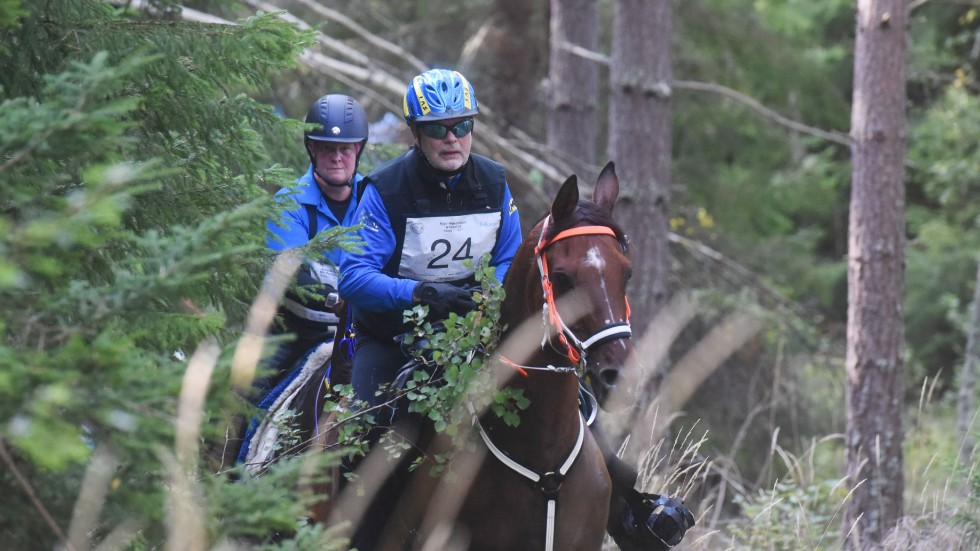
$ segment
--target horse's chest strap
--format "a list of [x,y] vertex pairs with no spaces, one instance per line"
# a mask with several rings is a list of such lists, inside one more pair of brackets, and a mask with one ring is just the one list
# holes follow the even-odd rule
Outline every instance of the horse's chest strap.
[[586,425],[583,417],[579,415],[579,430],[577,440],[573,448],[558,469],[543,474],[539,474],[513,460],[493,443],[476,416],[472,404],[467,404],[474,415],[473,420],[483,440],[492,454],[505,465],[519,474],[532,481],[544,494],[548,501],[547,506],[545,551],[554,551],[554,541],[556,506],[557,498],[566,475],[580,453],[584,440]]
[[537,488],[550,500],[557,500],[558,495],[565,478],[564,474],[559,473],[552,471],[542,475],[536,484]]

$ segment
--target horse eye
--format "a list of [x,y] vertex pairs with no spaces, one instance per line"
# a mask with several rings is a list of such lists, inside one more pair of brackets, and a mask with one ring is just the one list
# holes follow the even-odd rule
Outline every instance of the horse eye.
[[556,272],[551,274],[550,278],[554,292],[559,295],[563,294],[571,290],[574,285],[570,277],[566,273],[560,272]]

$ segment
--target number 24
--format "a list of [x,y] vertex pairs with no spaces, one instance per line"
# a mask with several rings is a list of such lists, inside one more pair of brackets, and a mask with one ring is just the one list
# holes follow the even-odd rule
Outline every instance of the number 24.
[[[432,269],[440,269],[449,267],[448,263],[439,264],[438,262],[447,256],[451,251],[452,244],[448,240],[440,239],[432,243],[430,250],[439,254],[428,263],[427,268]],[[471,247],[472,243],[470,238],[468,238],[460,247],[452,257],[453,261],[461,261],[465,259],[472,259]]]

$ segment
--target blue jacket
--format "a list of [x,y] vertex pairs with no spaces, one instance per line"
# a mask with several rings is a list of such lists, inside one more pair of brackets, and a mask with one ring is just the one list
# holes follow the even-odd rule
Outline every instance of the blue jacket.
[[[360,174],[355,174],[352,197],[343,220],[339,220],[334,216],[313,177],[313,168],[311,164],[306,174],[299,178],[295,189],[283,188],[276,193],[276,200],[282,202],[291,197],[297,204],[295,209],[283,211],[279,221],[269,220],[267,226],[269,233],[266,243],[268,249],[278,252],[290,248],[303,245],[309,242],[310,222],[305,204],[316,206],[317,220],[317,232],[340,225],[347,226],[354,226],[358,189],[363,178]],[[327,259],[339,266],[342,251],[334,250],[326,254]]]
[[[391,314],[389,319],[401,320],[401,311],[412,307],[412,293],[419,280],[398,276],[397,258],[402,253],[397,249],[405,231],[401,227],[397,230],[392,226],[405,224],[404,218],[411,213],[388,211],[396,204],[418,203],[420,198],[396,200],[391,199],[391,192],[397,193],[399,186],[407,195],[419,155],[413,149],[376,170],[366,178],[364,191],[355,213],[356,223],[365,225],[358,233],[363,241],[362,253],[344,255],[341,262],[340,294],[354,306],[355,319],[361,320],[364,312]],[[475,174],[484,174],[486,179],[499,180],[485,182],[487,189],[502,188],[502,195],[490,199],[491,204],[485,207],[501,214],[499,231],[491,253],[491,264],[499,281],[503,281],[522,238],[518,211],[505,180],[502,165],[474,154],[462,172],[462,178],[473,179]],[[444,205],[449,195],[469,192],[471,184],[457,178],[449,184],[449,190],[438,188],[433,181],[426,181],[425,170],[421,170],[419,193],[445,213]],[[383,333],[390,328],[363,327],[373,333]],[[379,189],[379,185],[387,190],[384,195]],[[409,210],[413,207],[400,207]]]

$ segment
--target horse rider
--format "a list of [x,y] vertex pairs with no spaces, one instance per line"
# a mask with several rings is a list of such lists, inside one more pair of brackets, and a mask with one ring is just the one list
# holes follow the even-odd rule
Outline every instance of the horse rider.
[[[445,320],[451,311],[461,315],[475,308],[471,288],[477,284],[472,264],[463,263],[466,258],[476,263],[488,252],[497,280],[502,281],[523,238],[518,214],[501,164],[471,152],[475,118],[479,110],[474,88],[461,73],[445,69],[432,69],[417,76],[409,83],[403,102],[404,116],[413,137],[413,146],[366,177],[356,213],[356,223],[361,224],[362,252],[344,254],[341,264],[340,292],[351,306],[355,335],[352,384],[356,398],[374,407],[389,399],[375,391],[395,380],[397,370],[411,359],[394,338],[413,329],[403,321],[403,311],[421,303],[429,308],[429,321]],[[363,550],[372,549],[378,530],[355,534],[352,544]],[[384,426],[392,420],[391,409],[377,423]],[[369,518],[386,518],[384,509],[369,514]],[[391,489],[392,500],[398,491]]]
[[[312,104],[305,119],[304,144],[310,160],[309,169],[296,182],[296,187],[278,190],[276,200],[284,204],[290,198],[296,203],[268,221],[267,248],[277,252],[307,244],[320,231],[338,226],[353,226],[357,200],[357,190],[363,177],[356,170],[368,139],[368,121],[363,107],[352,97],[340,94],[329,94],[321,97]],[[279,310],[281,325],[272,332],[295,334],[295,341],[282,343],[268,361],[273,371],[272,375],[255,383],[259,391],[268,391],[313,346],[333,339],[339,321],[332,303],[337,300],[338,268],[342,251],[333,250],[326,253],[323,262],[304,262],[297,271],[295,284],[324,298],[316,299],[305,293],[301,296],[289,289]]]
[[[471,152],[474,119],[479,111],[474,88],[460,72],[446,69],[434,69],[419,74],[409,83],[403,101],[404,117],[414,139],[413,147],[367,176],[355,216],[364,242],[361,253],[346,253],[341,260],[340,292],[352,307],[356,337],[354,350],[352,384],[357,399],[375,407],[391,398],[378,390],[395,380],[397,370],[411,359],[393,337],[412,330],[403,320],[403,311],[419,304],[429,306],[429,321],[445,319],[451,311],[463,315],[476,307],[472,298],[473,268],[463,265],[464,257],[476,261],[489,251],[496,278],[502,282],[522,238],[518,213],[506,181],[503,165]],[[619,495],[627,497],[611,507],[610,533],[624,551],[662,549],[665,538],[679,541],[674,524],[683,532],[694,520],[676,497],[668,503],[660,495],[642,494],[633,489],[638,473],[618,458],[608,445],[600,443]],[[368,551],[380,531],[376,529],[359,530],[351,544]],[[384,508],[368,511],[368,518],[384,519]]]
[[429,306],[430,320],[445,319],[451,311],[462,315],[476,307],[469,287],[476,284],[473,267],[464,265],[464,258],[477,262],[487,252],[498,280],[502,281],[522,239],[519,216],[500,163],[470,152],[478,103],[472,86],[460,72],[443,69],[433,69],[417,76],[410,83],[403,102],[405,117],[415,143],[408,151],[381,166],[364,180],[364,190],[356,211],[356,223],[361,224],[362,254],[345,254],[341,263],[340,291],[352,308],[356,336],[352,381],[356,397],[373,406],[386,401],[375,393],[379,387],[394,380],[396,370],[410,359],[393,338],[413,328],[403,321],[403,311],[419,303]]

